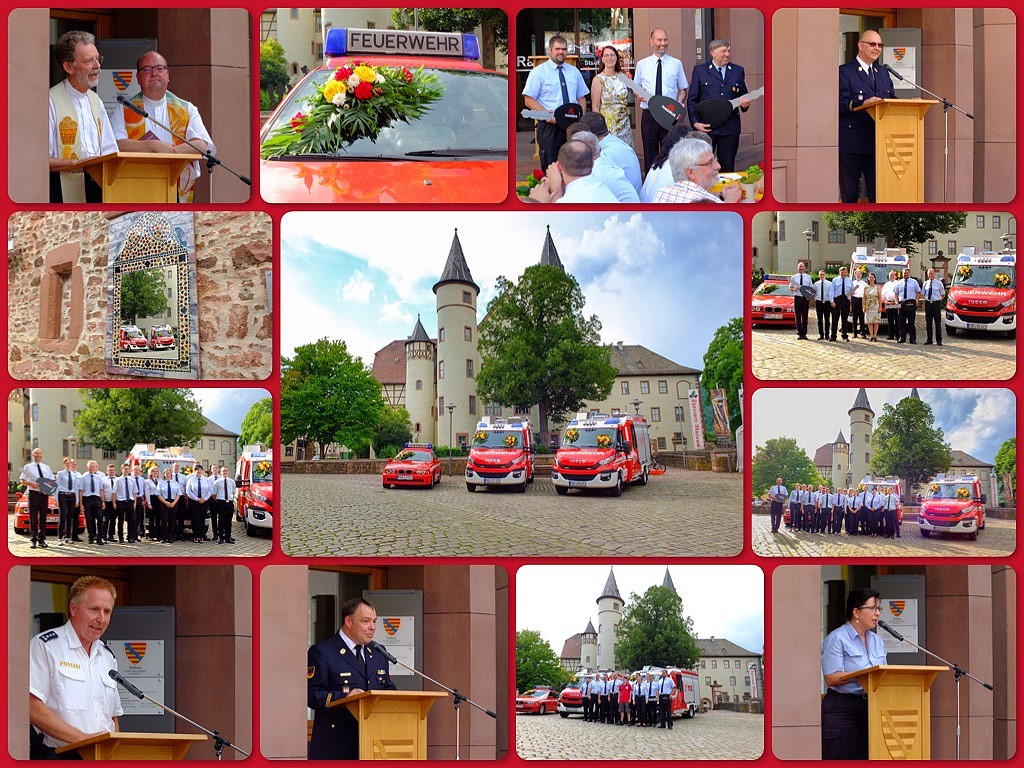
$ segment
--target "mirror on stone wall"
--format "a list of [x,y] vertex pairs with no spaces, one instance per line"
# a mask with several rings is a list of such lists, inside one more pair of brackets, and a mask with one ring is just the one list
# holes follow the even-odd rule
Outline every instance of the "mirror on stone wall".
[[199,378],[198,317],[193,219],[190,212],[142,212],[122,216],[110,222],[106,354],[108,372],[125,373],[152,377]]

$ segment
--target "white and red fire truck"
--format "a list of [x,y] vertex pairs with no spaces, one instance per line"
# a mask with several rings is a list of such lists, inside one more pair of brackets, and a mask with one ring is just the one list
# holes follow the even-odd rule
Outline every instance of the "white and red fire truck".
[[477,487],[500,486],[512,486],[519,492],[525,492],[528,484],[534,481],[534,449],[531,424],[525,419],[508,421],[499,417],[483,417],[477,424],[469,452],[465,473],[467,490],[473,493]]
[[142,351],[146,351],[150,348],[146,337],[138,326],[132,325],[120,326],[118,338],[118,347],[121,352]]
[[581,413],[568,424],[563,432],[561,446],[557,449],[552,472],[552,479],[557,493],[565,495],[571,489],[606,489],[611,496],[619,496],[626,484],[646,485],[652,464],[649,425],[642,416],[625,414],[613,416]]
[[993,332],[1004,331],[1009,338],[1016,338],[1016,280],[1015,276],[1016,250],[992,251],[978,251],[973,247],[965,247],[957,258],[952,280],[948,291],[945,312],[945,327],[950,336],[960,329]]
[[148,478],[150,469],[154,466],[158,469],[160,479],[165,469],[173,469],[173,464],[178,463],[180,472],[184,474],[191,474],[198,461],[187,451],[177,454],[166,448],[156,448],[150,444],[136,444],[124,460],[134,469],[135,465],[141,467],[143,476]]
[[169,325],[158,325],[149,327],[147,340],[150,350],[162,350],[175,348],[175,342],[172,330]]
[[264,450],[260,445],[245,445],[236,465],[235,480],[237,490],[236,511],[237,518],[245,522],[246,533],[251,536],[260,531],[272,533],[274,499],[272,450]]
[[976,540],[979,531],[985,528],[985,518],[986,496],[982,492],[980,483],[977,476],[948,477],[941,474],[930,481],[921,503],[918,520],[920,532],[923,537],[930,537],[932,533],[965,533],[970,540]]

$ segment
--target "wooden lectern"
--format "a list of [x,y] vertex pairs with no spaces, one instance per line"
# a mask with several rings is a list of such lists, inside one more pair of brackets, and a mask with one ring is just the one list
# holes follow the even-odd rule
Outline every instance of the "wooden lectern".
[[371,690],[333,702],[329,706],[345,705],[357,721],[359,729],[359,760],[427,760],[426,716],[435,701],[448,695],[444,692],[404,691],[392,690]]
[[203,155],[195,154],[128,152],[117,152],[84,160],[67,167],[61,171],[70,172],[85,170],[102,188],[102,203],[177,203],[177,179],[189,163],[203,159]]
[[875,122],[875,154],[876,188],[875,199],[877,203],[924,203],[924,116],[929,107],[939,102],[929,99],[882,99],[871,104],[858,107],[854,111],[867,110]]
[[845,674],[842,678],[843,682],[856,680],[868,693],[868,718],[869,734],[868,757],[874,760],[890,760],[899,759],[930,760],[930,688],[937,674],[950,669],[945,666],[880,665]]
[[130,732],[117,732],[98,734],[56,749],[57,756],[76,751],[83,760],[182,760],[192,745],[197,742],[205,741],[209,738],[203,734],[185,734]]

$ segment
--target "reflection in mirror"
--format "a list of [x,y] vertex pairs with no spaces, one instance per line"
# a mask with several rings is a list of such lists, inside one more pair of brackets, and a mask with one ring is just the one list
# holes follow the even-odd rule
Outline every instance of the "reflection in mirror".
[[195,259],[192,214],[185,212],[161,213],[147,212],[126,215],[111,223],[107,357],[109,371],[156,377],[199,378]]

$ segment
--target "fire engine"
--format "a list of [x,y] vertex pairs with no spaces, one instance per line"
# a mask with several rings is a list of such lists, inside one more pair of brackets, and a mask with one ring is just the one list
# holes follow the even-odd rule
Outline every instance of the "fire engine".
[[173,464],[178,463],[182,474],[191,474],[197,461],[187,450],[181,454],[175,454],[168,448],[156,448],[149,444],[136,444],[127,456],[125,460],[133,470],[135,466],[141,466],[143,476],[148,478],[148,473],[153,466],[157,467],[161,479],[165,469],[173,469]]
[[235,481],[237,490],[236,513],[237,519],[244,520],[247,535],[252,536],[261,530],[268,533],[272,532],[274,499],[272,450],[265,450],[259,445],[245,445],[237,462],[235,473]]
[[120,326],[118,343],[120,352],[141,351],[147,351],[149,348],[149,344],[141,329],[134,325]]
[[859,484],[864,490],[885,495],[895,493],[898,500],[897,507],[897,531],[901,529],[903,517],[903,499],[902,482],[899,478],[893,477],[887,477],[873,478],[867,475]]
[[901,279],[904,268],[910,267],[909,258],[905,248],[889,248],[882,250],[871,250],[866,246],[858,246],[851,256],[850,271],[850,278],[855,279],[855,270],[859,268],[864,273],[862,278],[866,283],[869,272],[875,275],[877,284],[881,286],[889,280],[889,272],[895,270]]
[[991,332],[996,331],[1005,332],[1008,338],[1016,338],[1016,313],[1015,276],[1016,250],[977,252],[974,247],[965,247],[958,256],[947,298],[945,310],[945,328],[951,336],[958,330],[965,329]]
[[[700,704],[700,685],[699,676],[696,672],[676,667],[669,667],[665,669],[675,685],[675,692],[672,698],[672,717],[679,715],[686,718],[693,718],[698,711]],[[641,675],[651,674],[655,683],[660,679],[661,667],[646,666],[637,673]]]
[[613,416],[580,413],[568,424],[563,433],[561,446],[557,449],[552,472],[552,479],[557,493],[564,495],[572,488],[589,489],[606,489],[611,496],[620,496],[625,484],[647,485],[651,465],[651,449],[648,422],[641,416],[628,414]]
[[173,333],[169,325],[159,325],[155,326],[151,326],[148,331],[147,341],[150,349],[154,350],[175,349],[175,342]]
[[966,533],[970,540],[976,540],[979,531],[985,528],[985,514],[986,496],[981,490],[981,484],[976,476],[948,477],[940,474],[930,481],[927,492],[922,501],[918,519],[920,532],[923,537],[930,537],[932,533]]
[[517,492],[525,492],[528,484],[534,481],[534,447],[532,443],[532,427],[526,419],[508,422],[500,417],[483,417],[477,424],[470,449],[465,472],[467,490],[473,493],[478,486],[504,485],[513,486]]

